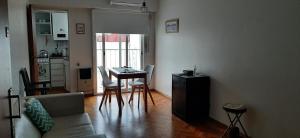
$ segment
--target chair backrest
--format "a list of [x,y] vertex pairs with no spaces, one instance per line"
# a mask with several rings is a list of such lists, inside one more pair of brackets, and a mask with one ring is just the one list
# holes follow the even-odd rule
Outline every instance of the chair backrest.
[[147,73],[147,83],[149,86],[151,82],[154,69],[154,65],[146,65],[144,71],[148,72]]
[[33,94],[33,90],[32,86],[33,86],[29,78],[26,68],[21,68],[21,70],[19,71],[21,75],[23,82],[25,88],[26,96],[32,96]]
[[103,82],[103,86],[106,87],[110,82],[111,84],[111,82],[104,67],[102,66],[97,67],[99,68],[102,78]]

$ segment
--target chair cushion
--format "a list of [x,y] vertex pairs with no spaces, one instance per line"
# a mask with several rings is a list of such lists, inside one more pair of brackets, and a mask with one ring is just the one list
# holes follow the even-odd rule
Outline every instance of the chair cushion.
[[137,86],[144,85],[144,83],[142,81],[138,80],[137,81],[131,82],[129,82],[129,85],[133,86]]
[[51,129],[54,125],[54,121],[53,120],[48,113],[44,108],[42,104],[38,100],[34,98],[29,98],[25,104],[25,114],[29,117],[31,121],[39,130],[42,134],[43,134],[51,130]]
[[87,113],[84,113],[80,114],[72,115],[68,116],[58,117],[54,118],[55,125],[53,129],[53,130],[58,129],[67,129],[73,127],[85,125],[89,125],[92,124],[89,117]]
[[[105,88],[110,89],[117,89],[118,87],[118,86],[117,82],[112,82],[108,83],[105,87]],[[123,85],[125,84],[121,83],[121,87],[125,86]]]
[[48,132],[43,135],[43,138],[56,138],[61,137],[65,138],[78,137],[83,137],[90,136],[95,134],[95,130],[94,129],[87,113],[83,113],[83,114],[72,115],[70,116],[66,116],[54,118],[55,126]]

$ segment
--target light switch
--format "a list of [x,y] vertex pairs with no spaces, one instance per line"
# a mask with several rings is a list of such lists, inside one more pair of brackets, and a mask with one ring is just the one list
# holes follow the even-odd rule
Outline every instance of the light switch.
[[9,29],[6,25],[5,30],[5,37],[8,38],[9,36]]

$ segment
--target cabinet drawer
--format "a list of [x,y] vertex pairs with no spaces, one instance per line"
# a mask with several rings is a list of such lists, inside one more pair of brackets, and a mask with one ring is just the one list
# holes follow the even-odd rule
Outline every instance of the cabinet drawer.
[[51,75],[51,81],[64,81],[65,79],[65,77],[60,75],[55,76],[54,74],[52,77]]
[[54,69],[64,69],[64,64],[51,63],[51,70]]
[[64,63],[64,59],[50,59],[50,63],[53,64],[54,63],[58,63],[63,64]]
[[51,77],[52,75],[55,76],[64,76],[64,70],[51,70]]

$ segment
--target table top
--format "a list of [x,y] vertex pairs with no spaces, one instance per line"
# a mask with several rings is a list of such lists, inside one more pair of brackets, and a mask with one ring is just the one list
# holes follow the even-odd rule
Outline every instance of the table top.
[[145,74],[146,72],[145,71],[137,70],[130,68],[120,67],[122,68],[113,68],[108,70],[116,74]]
[[118,78],[118,79],[122,79],[137,78],[146,78],[146,74],[148,74],[144,71],[136,70],[131,68],[127,68],[121,67],[123,68],[115,68],[109,69],[109,74],[114,76]]

